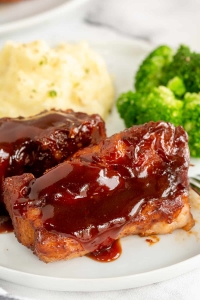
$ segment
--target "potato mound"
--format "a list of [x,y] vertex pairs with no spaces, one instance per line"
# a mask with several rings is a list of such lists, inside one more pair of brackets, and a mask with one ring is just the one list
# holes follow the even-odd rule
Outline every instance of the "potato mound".
[[77,44],[61,44],[54,48],[50,48],[44,41],[35,41],[28,44],[19,44],[12,42],[7,42],[0,52],[0,117],[6,116],[11,117],[15,117],[22,116],[26,117],[37,114],[45,110],[49,110],[52,108],[64,110],[70,108],[76,111],[81,111],[89,114],[98,113],[105,118],[113,103],[114,95],[113,83],[102,58],[89,48],[88,44],[84,42]]

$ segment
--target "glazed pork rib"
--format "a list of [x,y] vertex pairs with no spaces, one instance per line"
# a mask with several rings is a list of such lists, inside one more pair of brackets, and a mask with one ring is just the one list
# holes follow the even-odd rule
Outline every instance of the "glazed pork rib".
[[62,111],[51,110],[50,112],[45,112],[30,118],[18,118],[14,119],[8,118],[0,118],[0,178],[8,177],[16,175],[20,175],[26,172],[32,173],[36,177],[40,176],[49,168],[51,168],[64,160],[81,148],[91,145],[97,144],[101,139],[105,138],[106,134],[104,121],[97,115],[92,115],[90,116],[84,113],[74,112],[72,110]]
[[94,251],[98,251],[112,244],[113,240],[132,234],[148,235],[169,233],[178,228],[190,229],[194,224],[190,209],[188,197],[188,179],[189,153],[186,134],[182,127],[175,127],[169,123],[159,122],[151,122],[146,124],[133,127],[103,140],[97,145],[85,148],[77,152],[68,160],[48,171],[36,180],[32,174],[27,174],[6,179],[3,187],[5,203],[13,222],[16,236],[21,243],[34,251],[37,256],[45,262],[49,262],[81,256]]

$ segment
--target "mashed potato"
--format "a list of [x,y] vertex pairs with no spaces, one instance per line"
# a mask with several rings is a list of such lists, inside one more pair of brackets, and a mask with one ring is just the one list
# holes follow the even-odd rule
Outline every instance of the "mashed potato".
[[51,48],[43,41],[36,41],[28,44],[19,44],[11,42],[7,42],[0,52],[0,117],[5,116],[13,117],[34,115],[46,110],[53,108],[64,110],[70,108],[76,111],[86,112],[90,114],[95,113],[99,113],[104,119],[113,104],[114,94],[113,85],[105,64],[101,57],[91,50],[86,43],[72,44],[61,44],[55,48]]

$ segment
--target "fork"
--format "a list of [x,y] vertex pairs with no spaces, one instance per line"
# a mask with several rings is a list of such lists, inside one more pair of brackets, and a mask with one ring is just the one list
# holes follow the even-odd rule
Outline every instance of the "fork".
[[190,176],[189,180],[192,187],[199,193],[200,193],[200,175],[196,175],[191,177]]

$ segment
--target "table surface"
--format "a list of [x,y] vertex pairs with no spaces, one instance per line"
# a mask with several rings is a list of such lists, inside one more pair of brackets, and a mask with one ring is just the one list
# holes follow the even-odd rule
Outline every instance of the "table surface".
[[[193,0],[167,0],[139,0],[91,0],[82,5],[74,11],[67,12],[67,10],[62,12],[58,15],[38,24],[10,32],[0,34],[0,47],[8,40],[12,40],[20,42],[26,42],[38,39],[43,39],[48,42],[57,44],[62,41],[86,40],[93,41],[99,40],[103,41],[130,40],[138,40],[151,45],[166,44],[176,47],[181,43],[190,45],[192,49],[200,51],[200,41],[199,37],[200,27],[200,2]],[[196,270],[165,282],[159,283],[144,287],[128,290],[108,292],[90,293],[56,292],[42,291],[23,287],[0,280],[0,297],[11,295],[30,299],[120,299],[144,299],[148,296],[149,299],[199,299],[199,290],[200,268]]]

